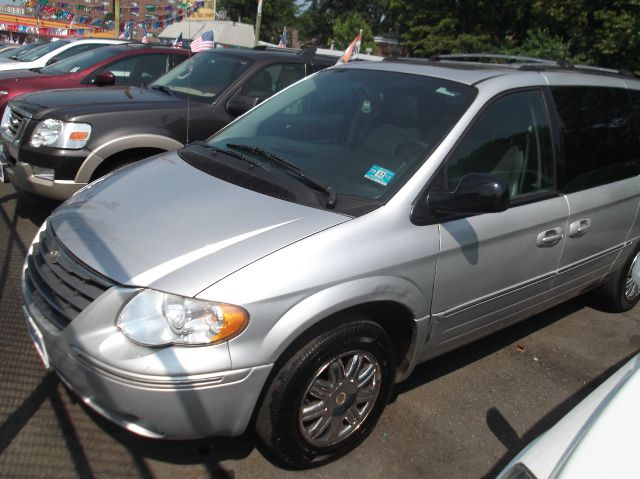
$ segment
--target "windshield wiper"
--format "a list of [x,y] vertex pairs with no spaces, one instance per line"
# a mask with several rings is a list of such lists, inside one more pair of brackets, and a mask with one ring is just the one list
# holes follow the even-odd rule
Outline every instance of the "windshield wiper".
[[336,195],[335,191],[331,185],[325,184],[309,176],[300,168],[287,160],[276,154],[255,146],[244,144],[227,143],[226,146],[230,148],[234,148],[250,152],[264,157],[283,167],[289,171],[294,173],[316,189],[323,192],[327,195],[326,207],[332,209],[335,207],[336,199]]
[[164,85],[151,85],[150,88],[152,89],[161,91],[169,95],[174,97],[176,96],[174,92],[171,89]]
[[220,152],[227,155],[237,159],[243,160],[251,165],[256,167],[263,168],[259,163],[240,153],[235,152],[231,150],[226,150],[209,144],[203,141],[194,141],[189,144],[203,147],[211,150],[215,153]]

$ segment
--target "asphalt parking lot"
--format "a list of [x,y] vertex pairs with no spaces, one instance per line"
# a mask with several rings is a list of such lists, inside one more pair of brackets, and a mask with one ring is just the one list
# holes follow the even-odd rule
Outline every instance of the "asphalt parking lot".
[[112,425],[78,403],[53,374],[45,373],[27,335],[21,312],[20,271],[31,238],[56,204],[18,195],[9,183],[0,186],[0,477],[91,478],[95,477],[142,478],[346,477],[357,478],[421,477],[438,478],[492,478],[528,442],[548,428],[640,349],[640,306],[626,314],[612,315],[593,308],[588,297],[579,298],[476,343],[418,367],[409,381],[400,384],[373,434],[359,448],[337,462],[308,471],[285,471],[273,465],[250,431],[240,438],[219,438],[182,443],[142,439]]

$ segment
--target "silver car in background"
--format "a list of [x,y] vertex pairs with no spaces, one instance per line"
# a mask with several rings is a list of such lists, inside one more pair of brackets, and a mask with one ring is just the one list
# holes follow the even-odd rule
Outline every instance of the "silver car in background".
[[493,65],[448,59],[402,60],[341,65],[309,77],[280,92],[209,139],[117,171],[87,186],[53,213],[34,240],[25,263],[23,284],[27,324],[43,362],[96,411],[133,432],[158,439],[242,434],[251,422],[276,459],[291,467],[305,467],[337,458],[357,446],[373,429],[384,408],[394,383],[405,379],[418,364],[593,289],[610,310],[625,311],[637,304],[640,224],[640,81],[614,72],[565,67],[546,61]]

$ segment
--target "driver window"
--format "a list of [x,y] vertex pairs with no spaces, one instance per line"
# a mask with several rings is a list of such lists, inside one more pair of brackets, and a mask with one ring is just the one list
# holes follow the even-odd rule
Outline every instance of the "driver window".
[[554,181],[550,130],[543,97],[541,91],[526,91],[510,94],[498,99],[482,112],[464,138],[462,142],[445,166],[446,188],[453,192],[463,176],[470,173],[487,173],[500,177],[508,183],[512,200],[553,189]]

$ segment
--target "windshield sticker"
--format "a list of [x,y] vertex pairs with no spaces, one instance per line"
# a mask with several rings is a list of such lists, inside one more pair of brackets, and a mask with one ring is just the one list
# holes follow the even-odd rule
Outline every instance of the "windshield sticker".
[[364,100],[361,107],[361,112],[367,114],[371,112],[371,102],[368,100]]
[[435,91],[438,93],[449,96],[455,97],[460,95],[460,92],[458,92],[452,91],[444,87],[440,87]]
[[70,71],[72,73],[74,73],[80,70],[80,67],[78,66],[73,67]]
[[384,186],[387,186],[391,181],[395,175],[395,172],[384,168],[377,165],[373,165],[370,169],[364,176],[366,178]]

